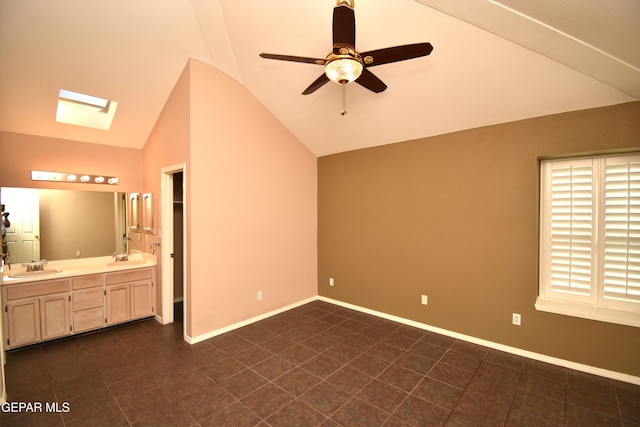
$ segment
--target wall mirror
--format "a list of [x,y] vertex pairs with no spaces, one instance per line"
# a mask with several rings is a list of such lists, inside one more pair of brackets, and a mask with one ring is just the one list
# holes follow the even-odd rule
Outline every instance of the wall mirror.
[[114,251],[122,254],[126,249],[126,245],[135,243],[136,239],[130,241],[124,240],[127,233],[127,195],[123,193],[25,188],[1,187],[0,192],[0,200],[5,206],[5,211],[10,213],[9,218],[11,224],[3,241],[10,250],[12,265],[41,259],[54,260],[93,257],[111,255]]
[[128,211],[129,217],[128,222],[129,230],[135,232],[139,232],[141,227],[140,224],[140,193],[129,193],[128,197],[129,201]]
[[144,193],[142,199],[142,219],[143,229],[145,233],[154,233],[154,227],[153,204],[153,198],[151,193]]

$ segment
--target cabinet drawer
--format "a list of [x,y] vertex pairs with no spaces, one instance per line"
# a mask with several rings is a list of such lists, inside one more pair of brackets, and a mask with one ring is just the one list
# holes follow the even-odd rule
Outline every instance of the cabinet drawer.
[[90,288],[97,287],[101,287],[103,283],[103,274],[94,274],[96,275],[91,275],[76,277],[72,278],[72,289],[75,290]]
[[123,272],[114,273],[110,273],[106,274],[105,280],[107,285],[111,285],[120,283],[124,283],[143,280],[150,279],[152,278],[152,268],[145,268],[143,269],[131,270]]
[[80,310],[97,307],[102,307],[104,302],[104,292],[101,286],[100,288],[84,289],[86,290],[75,291],[72,293],[73,309],[74,312]]
[[83,310],[73,312],[73,322],[74,332],[76,333],[92,329],[103,327],[105,322],[104,317],[104,312],[103,307],[94,308]]
[[64,279],[62,280],[56,280],[30,284],[20,285],[14,285],[7,287],[6,294],[8,300],[13,300],[17,299],[41,296],[57,293],[69,292],[70,283],[69,279]]

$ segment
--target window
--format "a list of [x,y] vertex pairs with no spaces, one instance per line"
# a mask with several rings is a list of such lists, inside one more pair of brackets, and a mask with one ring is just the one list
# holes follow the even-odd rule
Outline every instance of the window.
[[56,122],[105,130],[109,130],[117,108],[118,102],[83,94],[62,89],[59,92],[58,104],[56,114]]
[[640,327],[640,154],[629,155],[549,160],[541,161],[540,246],[540,286],[536,309],[545,311]]
[[62,89],[59,92],[59,99],[62,101],[71,102],[75,103],[77,107],[81,107],[92,110],[97,111],[106,111],[109,104],[109,100]]

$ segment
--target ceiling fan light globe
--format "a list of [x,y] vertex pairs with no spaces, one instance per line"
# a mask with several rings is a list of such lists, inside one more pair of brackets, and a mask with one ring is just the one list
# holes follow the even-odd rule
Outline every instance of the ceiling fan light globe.
[[363,68],[362,63],[353,58],[341,58],[330,61],[325,67],[325,73],[328,78],[333,81],[340,84],[346,84],[354,81],[361,76]]

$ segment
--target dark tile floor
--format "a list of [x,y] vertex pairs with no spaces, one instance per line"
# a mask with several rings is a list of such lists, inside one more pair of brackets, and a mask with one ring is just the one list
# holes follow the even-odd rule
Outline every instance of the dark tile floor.
[[[619,382],[511,355],[326,303],[317,301],[192,346],[182,341],[182,323],[164,326],[149,320],[9,352],[6,367],[9,402],[43,403],[43,413],[0,413],[2,426],[250,426],[534,426],[640,426],[640,386]],[[45,402],[58,402],[61,412],[46,412]]]

